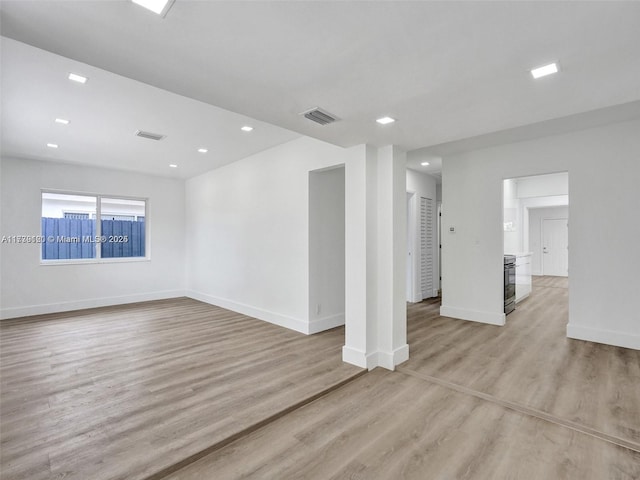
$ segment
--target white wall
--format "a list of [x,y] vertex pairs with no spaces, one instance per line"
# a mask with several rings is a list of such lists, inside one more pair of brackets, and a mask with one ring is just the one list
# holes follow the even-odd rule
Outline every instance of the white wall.
[[569,206],[558,206],[560,207],[538,208],[529,208],[529,250],[533,253],[531,266],[533,275],[543,275],[542,260],[542,221],[545,219],[554,219],[569,218]]
[[[564,206],[569,206],[569,197],[566,193],[565,195],[546,196],[525,198],[521,200],[521,205],[523,222],[523,245],[522,252],[533,252],[530,243],[530,212],[534,209],[547,207],[548,208]],[[567,191],[568,189],[568,177],[567,179]]]
[[517,197],[517,181],[514,179],[505,179],[503,183],[503,197],[504,219],[505,228],[504,235],[504,252],[513,254],[522,251],[522,223],[520,201]]
[[[640,250],[637,246],[640,235],[640,135],[640,121],[636,120],[577,132],[453,155],[443,159],[443,256],[443,315],[498,324],[504,323],[502,292],[502,179],[562,171],[569,172],[570,214],[569,242],[571,246],[569,269],[571,273],[568,336],[588,340],[640,349],[640,315],[634,300],[640,288]],[[456,234],[447,231],[450,226],[456,226]]]
[[305,333],[312,333],[309,314],[309,171],[344,164],[351,151],[307,137],[303,137],[187,180],[186,185],[186,222],[188,294],[192,297]]
[[318,331],[344,324],[345,316],[345,168],[341,167],[309,173],[309,317],[310,331]]
[[517,198],[539,197],[563,195],[568,195],[568,172],[557,173],[516,179],[517,185]]
[[412,291],[408,292],[407,299],[412,302],[418,302],[422,300],[420,278],[420,197],[432,199],[434,208],[434,249],[433,253],[434,263],[433,284],[436,290],[432,295],[437,297],[437,289],[439,289],[438,250],[437,213],[437,192],[436,179],[430,175],[417,172],[411,169],[407,169],[406,174],[406,191],[414,194],[411,199],[411,204],[409,209],[410,221],[408,232],[412,233],[413,237],[409,242],[412,247],[411,253],[413,268],[412,267],[413,286]]
[[36,244],[2,244],[0,248],[2,262],[0,275],[2,279],[1,305],[3,318],[13,317],[180,296],[184,295],[185,281],[184,256],[184,181],[97,168],[22,159],[2,158],[1,225],[2,235],[40,235],[41,201],[41,189],[49,189],[148,198],[150,250],[150,260],[121,261],[114,263],[100,263],[56,265],[41,265],[40,260],[40,246]]

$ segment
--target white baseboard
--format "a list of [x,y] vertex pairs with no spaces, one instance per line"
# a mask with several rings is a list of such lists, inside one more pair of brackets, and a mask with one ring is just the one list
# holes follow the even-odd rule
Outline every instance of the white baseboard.
[[310,320],[308,324],[308,332],[306,333],[312,334],[316,333],[340,326],[345,325],[345,316],[344,312],[339,314],[333,315],[316,319]]
[[500,326],[504,326],[506,318],[505,313],[499,313],[470,310],[442,305],[440,308],[440,315],[442,316],[459,319]]
[[406,362],[409,358],[409,347],[407,343],[391,352],[387,352],[379,351],[377,355],[378,357],[378,366],[382,367],[389,370],[395,370],[395,367],[401,363]]
[[184,290],[172,290],[170,291],[162,291],[112,297],[108,297],[47,304],[34,305],[22,307],[12,307],[0,309],[0,319],[6,319],[71,311],[93,308],[165,299],[182,297],[186,296]]
[[390,352],[385,352],[379,351],[367,354],[363,351],[352,348],[345,345],[342,350],[344,362],[352,364],[359,367],[371,370],[377,367],[382,367],[393,371],[397,365],[409,359],[409,346],[406,344]]
[[370,370],[378,366],[377,361],[377,353],[367,355],[366,352],[356,349],[349,347],[345,345],[342,349],[342,358],[344,362],[363,368]]
[[569,338],[594,342],[638,350],[640,350],[640,335],[608,330],[594,328],[568,324],[567,327],[567,337]]
[[283,327],[305,334],[309,334],[309,324],[307,321],[298,319],[248,305],[202,293],[187,289],[186,296],[209,304],[217,306],[271,323]]

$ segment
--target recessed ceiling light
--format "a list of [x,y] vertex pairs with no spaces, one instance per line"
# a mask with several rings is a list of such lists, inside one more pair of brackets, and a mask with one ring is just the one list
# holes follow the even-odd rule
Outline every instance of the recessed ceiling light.
[[253,127],[249,126],[245,126],[241,127],[241,130],[247,132],[251,132],[253,129]]
[[151,11],[156,14],[164,16],[166,14],[173,3],[173,0],[131,0],[132,2],[145,8]]
[[169,167],[173,168],[177,168],[179,166],[175,164],[169,164]]
[[533,69],[530,71],[534,79],[553,74],[558,72],[558,67],[556,63],[553,63]]
[[58,147],[58,145],[56,144],[51,143],[47,143],[47,147],[55,149],[59,148]]
[[74,73],[69,73],[68,78],[70,80],[83,84],[87,82],[88,78]]
[[58,118],[56,118],[55,121],[55,123],[66,125],[67,125],[71,122],[69,120]]
[[208,149],[204,148],[200,148],[197,150],[199,153],[203,153],[203,154],[208,152]]
[[383,125],[389,124],[395,122],[395,119],[392,118],[387,116],[388,117],[383,117],[376,120],[376,122],[377,122]]
[[428,162],[422,162],[421,165],[424,166],[428,166],[431,164]]

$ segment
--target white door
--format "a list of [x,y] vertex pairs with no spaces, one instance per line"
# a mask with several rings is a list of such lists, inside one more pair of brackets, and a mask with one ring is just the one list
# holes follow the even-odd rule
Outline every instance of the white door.
[[568,276],[568,219],[565,218],[561,219],[543,219],[542,225],[543,267],[543,275],[560,276]]
[[421,197],[420,202],[420,267],[421,293],[422,299],[434,297],[434,285],[433,281],[434,265],[434,207],[432,199]]
[[407,252],[406,285],[406,300],[409,302],[413,302],[414,293],[413,288],[414,283],[413,280],[414,271],[413,258],[413,248],[414,240],[415,220],[413,217],[415,211],[412,207],[413,193],[407,193]]

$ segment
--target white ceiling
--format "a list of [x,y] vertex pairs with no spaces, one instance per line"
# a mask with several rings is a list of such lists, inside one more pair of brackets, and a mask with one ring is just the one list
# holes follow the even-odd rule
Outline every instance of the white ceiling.
[[[164,19],[126,1],[73,1],[1,1],[1,34],[148,85],[139,85],[138,94],[149,85],[344,147],[366,142],[374,145],[395,144],[409,151],[520,127],[640,100],[640,2],[375,2],[177,1]],[[342,119],[323,128],[301,117],[299,112],[318,105]],[[534,82],[527,69],[559,60],[561,73]],[[91,118],[97,128],[122,117],[105,98],[94,103],[112,112],[114,117]],[[203,117],[187,115],[183,109],[178,122],[189,130],[202,128]],[[111,96],[125,81],[121,77],[104,75]],[[160,119],[172,110],[155,103],[150,118]],[[381,127],[374,120],[384,114],[398,119],[397,123]],[[225,162],[241,152],[231,142]],[[52,97],[63,86],[44,84]],[[86,153],[88,145],[82,145],[74,155]],[[287,133],[274,129],[283,137],[274,143],[286,141]],[[121,95],[124,103],[135,87]],[[3,132],[3,143],[14,135]],[[177,135],[167,131],[167,142]]]
[[[2,37],[2,151],[4,155],[77,163],[184,178],[188,178],[298,137],[295,133],[124,77]],[[138,129],[166,135],[163,140],[155,141],[134,136]],[[70,71],[90,78],[86,84],[79,84],[66,79]],[[56,117],[69,120],[69,125],[55,124]],[[246,124],[255,129],[248,134],[239,129]],[[208,148],[207,154],[197,153],[198,148]],[[58,144],[58,149],[47,148],[47,143]]]

